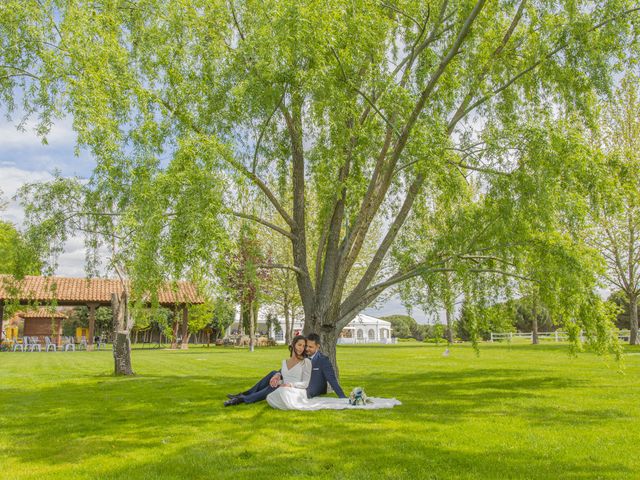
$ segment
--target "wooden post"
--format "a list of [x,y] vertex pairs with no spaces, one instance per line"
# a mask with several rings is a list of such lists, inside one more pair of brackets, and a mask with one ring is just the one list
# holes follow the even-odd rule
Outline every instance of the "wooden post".
[[182,332],[181,330],[182,338],[181,349],[188,349],[189,340],[188,323],[188,307],[185,305],[182,310]]
[[170,348],[172,349],[176,349],[177,348],[178,326],[179,326],[178,319],[178,314],[177,307],[174,306],[172,309],[173,313],[173,320],[172,331],[173,337],[172,339]]
[[62,345],[62,339],[61,341],[62,333],[62,319],[57,319],[57,337],[56,341],[57,347],[61,347]]
[[97,304],[92,303],[87,305],[89,310],[89,337],[87,340],[87,350],[92,351],[94,347],[95,325],[96,314]]

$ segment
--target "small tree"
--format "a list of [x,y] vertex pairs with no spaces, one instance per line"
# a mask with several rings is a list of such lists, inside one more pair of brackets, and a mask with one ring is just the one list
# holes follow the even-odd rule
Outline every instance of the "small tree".
[[254,230],[245,223],[241,227],[235,253],[220,261],[219,273],[227,289],[240,305],[240,320],[241,326],[246,317],[249,329],[249,349],[253,353],[255,344],[255,329],[257,321],[257,313],[262,284],[268,277],[268,273],[263,267],[266,262]]
[[630,344],[635,345],[640,343],[638,332],[638,299],[640,295],[640,101],[640,80],[636,75],[628,73],[622,81],[620,87],[610,102],[603,103],[602,108],[601,126],[603,133],[601,139],[597,140],[600,154],[607,157],[605,178],[608,182],[609,195],[592,210],[592,223],[588,238],[592,245],[599,250],[604,258],[607,267],[604,277],[608,285],[623,292],[626,296],[630,315]]

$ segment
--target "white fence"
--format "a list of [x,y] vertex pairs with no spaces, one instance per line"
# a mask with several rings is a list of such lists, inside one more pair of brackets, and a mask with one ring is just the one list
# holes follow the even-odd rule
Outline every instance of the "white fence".
[[396,344],[398,339],[394,337],[388,338],[377,339],[361,338],[351,338],[341,337],[337,339],[337,344],[347,345],[360,344]]
[[[504,340],[511,341],[515,338],[521,338],[533,341],[533,332],[505,332],[501,333],[491,332],[490,337],[491,342]],[[558,331],[552,332],[538,332],[538,340],[552,340],[555,342],[568,341],[569,337],[566,332]],[[630,331],[628,330],[620,330],[618,336],[621,341],[629,341]],[[584,341],[584,336],[581,331],[579,335],[581,341]]]

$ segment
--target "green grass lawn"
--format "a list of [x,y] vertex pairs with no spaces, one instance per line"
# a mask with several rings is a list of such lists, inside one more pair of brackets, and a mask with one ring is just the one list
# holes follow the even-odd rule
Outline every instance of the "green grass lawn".
[[0,479],[135,479],[390,478],[435,479],[640,478],[640,349],[628,349],[623,375],[612,359],[585,354],[570,358],[567,345],[482,345],[479,358],[469,346],[454,346],[449,357],[441,356],[445,347],[412,343],[393,346],[358,346],[338,348],[344,390],[362,385],[370,396],[398,397],[404,404],[391,410],[292,412],[273,411],[266,403],[223,408],[224,393],[239,391],[279,364],[286,352],[283,347],[248,352],[231,348],[193,348],[188,351],[134,350],[135,378],[113,378],[111,352],[0,353]]

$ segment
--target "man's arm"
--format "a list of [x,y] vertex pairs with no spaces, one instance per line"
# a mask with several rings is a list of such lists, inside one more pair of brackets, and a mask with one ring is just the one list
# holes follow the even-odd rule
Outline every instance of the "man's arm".
[[322,369],[327,381],[330,385],[339,398],[347,398],[343,391],[337,379],[332,365],[330,361],[326,356],[322,360]]

